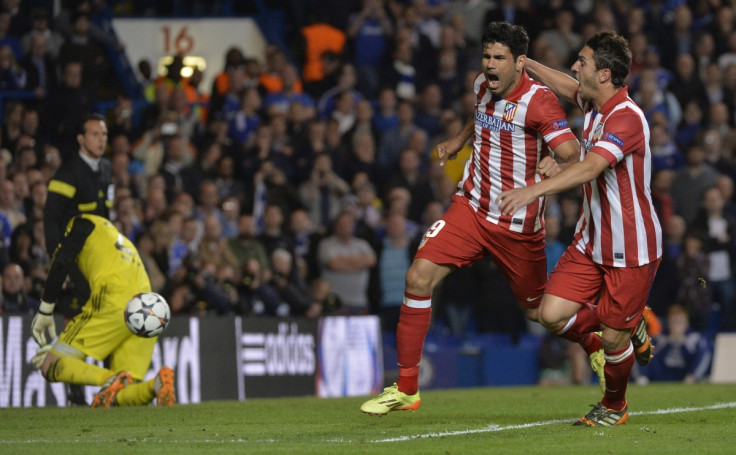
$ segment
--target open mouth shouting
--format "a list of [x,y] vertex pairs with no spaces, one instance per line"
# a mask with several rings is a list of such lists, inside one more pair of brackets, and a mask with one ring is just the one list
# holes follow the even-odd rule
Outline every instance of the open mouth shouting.
[[488,84],[488,86],[491,91],[495,91],[499,89],[500,85],[500,79],[498,75],[496,74],[486,72],[485,76]]

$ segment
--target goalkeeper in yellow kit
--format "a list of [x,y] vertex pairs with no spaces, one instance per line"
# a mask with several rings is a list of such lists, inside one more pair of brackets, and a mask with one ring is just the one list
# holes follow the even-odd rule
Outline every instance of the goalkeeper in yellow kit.
[[[82,214],[71,219],[61,242],[54,253],[39,309],[32,322],[32,334],[41,347],[33,360],[48,381],[80,385],[101,385],[101,390],[95,396],[91,407],[146,405],[156,398],[158,406],[175,404],[174,373],[170,367],[162,367],[155,378],[145,382],[141,382],[150,365],[156,338],[144,338],[136,336],[127,328],[123,316],[125,305],[135,294],[151,291],[149,279],[136,249],[132,243],[120,233],[109,220],[96,215]],[[79,314],[68,324],[53,346],[46,343],[46,331],[53,340],[56,336],[53,309],[70,267],[75,261],[91,287],[91,295]],[[110,370],[85,362],[88,356],[100,361],[108,358]]]

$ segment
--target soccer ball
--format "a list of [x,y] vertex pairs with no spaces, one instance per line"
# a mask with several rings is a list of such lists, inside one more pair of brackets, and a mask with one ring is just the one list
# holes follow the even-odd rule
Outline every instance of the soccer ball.
[[136,295],[126,304],[124,315],[125,322],[129,330],[136,335],[142,337],[152,337],[160,335],[167,326],[170,320],[170,309],[166,301],[161,295],[151,292],[145,292]]

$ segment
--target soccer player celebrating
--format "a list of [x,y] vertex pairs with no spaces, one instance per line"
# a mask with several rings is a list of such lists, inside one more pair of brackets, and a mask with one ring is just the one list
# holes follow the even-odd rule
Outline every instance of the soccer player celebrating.
[[[496,196],[506,189],[525,187],[559,171],[563,167],[579,159],[579,144],[569,127],[563,110],[553,92],[527,76],[524,67],[529,38],[523,28],[504,22],[491,22],[482,37],[482,71],[474,80],[474,90],[476,94],[475,114],[458,135],[438,145],[437,152],[441,164],[455,157],[469,139],[473,136],[473,151],[449,208],[425,233],[411,266],[405,276],[406,287],[397,330],[399,381],[378,396],[363,403],[361,411],[373,415],[383,415],[391,411],[417,409],[420,404],[418,377],[424,341],[430,322],[432,291],[441,280],[459,267],[465,267],[486,256],[490,256],[508,280],[516,298],[527,318],[535,320],[547,277],[543,217],[545,198],[540,198],[514,216],[503,215],[496,203]],[[561,161],[561,165],[546,154],[548,146]]]
[[[142,405],[151,403],[155,397],[159,406],[175,405],[174,372],[170,367],[162,367],[154,379],[130,385],[134,380],[142,380],[150,365],[156,337],[146,338],[135,336],[125,324],[123,315],[126,304],[133,295],[151,291],[150,282],[135,246],[116,229],[110,221],[97,215],[84,214],[76,216],[68,223],[66,233],[54,254],[39,309],[32,322],[32,334],[40,346],[33,361],[48,381],[80,385],[98,385],[103,386],[93,399],[92,407],[100,407]],[[52,339],[56,337],[53,309],[69,270],[75,262],[90,285],[92,298],[82,307],[81,313],[72,319],[53,346],[47,345],[46,331]],[[99,361],[109,358],[110,370],[85,362],[88,355]]]
[[[644,365],[650,362],[652,347],[642,314],[662,253],[662,232],[650,195],[651,160],[648,125],[641,109],[632,101],[624,84],[631,62],[631,52],[625,39],[612,32],[600,32],[587,41],[571,69],[577,79],[528,59],[526,69],[562,97],[578,104],[585,113],[583,137],[583,159],[554,176],[531,186],[502,192],[496,199],[504,215],[513,215],[528,205],[537,203],[540,197],[560,192],[583,184],[583,208],[574,239],[551,274],[539,310],[539,321],[547,328],[565,338],[579,343],[590,353],[602,348],[604,353],[605,392],[602,400],[575,425],[612,426],[625,423],[628,418],[628,405],[625,393],[634,361]],[[598,306],[589,305],[598,297]]]

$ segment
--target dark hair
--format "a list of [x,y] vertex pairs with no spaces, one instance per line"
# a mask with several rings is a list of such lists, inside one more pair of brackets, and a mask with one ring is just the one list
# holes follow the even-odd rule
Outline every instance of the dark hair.
[[95,113],[91,113],[82,117],[77,129],[78,134],[85,135],[86,131],[86,126],[87,122],[92,121],[100,121],[104,122],[105,118],[101,114]]
[[481,39],[481,44],[484,49],[487,44],[499,43],[508,47],[515,61],[519,56],[527,54],[529,42],[529,38],[527,32],[520,26],[504,22],[490,22],[485,29]]
[[631,52],[627,40],[623,37],[611,31],[605,31],[594,34],[586,43],[586,46],[592,49],[594,54],[593,57],[596,69],[609,69],[611,72],[613,85],[618,88],[622,87],[628,74],[632,59]]

